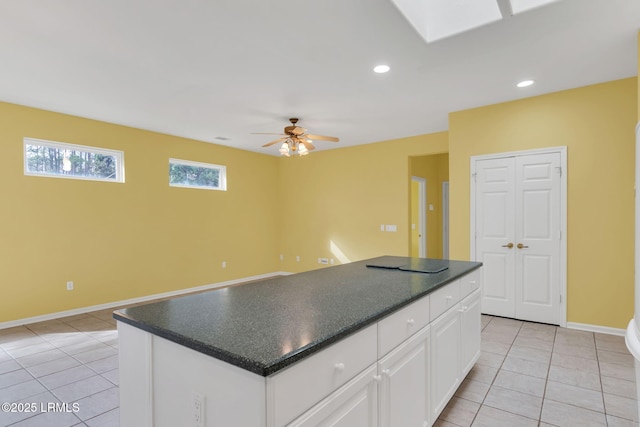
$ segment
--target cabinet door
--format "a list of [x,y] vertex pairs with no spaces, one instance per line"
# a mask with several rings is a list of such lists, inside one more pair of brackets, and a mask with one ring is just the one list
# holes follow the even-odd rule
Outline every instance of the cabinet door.
[[437,418],[455,392],[461,381],[461,341],[460,336],[461,326],[460,305],[458,304],[441,316],[431,324],[431,408],[433,421]]
[[377,381],[375,381],[377,366],[373,365],[333,393],[292,422],[288,426],[303,427],[378,427],[378,404]]
[[421,427],[430,425],[430,416],[428,395],[429,389],[429,374],[430,328],[428,325],[393,351],[379,362],[379,371],[382,379],[380,390],[380,427]]
[[476,290],[461,302],[461,334],[462,356],[462,377],[464,378],[474,365],[480,355],[481,345],[480,339],[481,335],[481,325],[480,290]]

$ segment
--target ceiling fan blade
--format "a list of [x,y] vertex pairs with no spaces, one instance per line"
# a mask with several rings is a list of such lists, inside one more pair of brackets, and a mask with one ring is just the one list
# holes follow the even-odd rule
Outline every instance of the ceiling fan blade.
[[310,140],[301,139],[300,142],[310,151],[315,149],[315,147],[311,142]]
[[262,147],[268,147],[275,144],[285,140],[288,138],[280,138],[276,140],[275,140],[263,145]]
[[306,137],[312,140],[319,140],[335,142],[339,142],[339,138],[335,137],[318,135],[307,134]]
[[301,135],[305,133],[306,131],[307,130],[301,127],[297,127],[297,126],[290,131],[295,135]]
[[286,134],[278,133],[252,133],[250,134],[267,135],[272,135],[287,136]]

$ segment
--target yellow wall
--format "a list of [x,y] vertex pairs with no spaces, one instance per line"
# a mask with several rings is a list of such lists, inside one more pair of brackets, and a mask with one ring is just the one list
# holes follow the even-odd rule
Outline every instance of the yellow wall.
[[[280,205],[282,210],[280,215],[281,253],[284,257],[281,270],[297,272],[322,267],[317,261],[318,257],[334,258],[337,263],[359,260],[386,254],[407,256],[409,252],[410,223],[410,184],[409,157],[446,152],[448,146],[447,133],[443,132],[359,146],[318,152],[304,157],[280,159],[279,170]],[[380,224],[397,224],[397,232],[380,232]],[[295,256],[300,256],[300,262],[295,261]]]
[[[0,322],[251,276],[279,270],[277,216],[277,158],[270,156],[0,102],[0,143],[3,159],[0,175],[0,291]],[[125,151],[126,180],[124,184],[27,176],[23,175],[23,140],[25,136],[49,140],[115,149]],[[228,192],[168,187],[168,161],[169,157],[227,165]],[[66,291],[66,281],[75,281],[75,291]],[[223,260],[229,264],[225,270],[220,267]]]
[[[450,131],[316,153],[302,158],[279,158],[0,102],[0,142],[5,157],[0,173],[0,290],[0,322],[282,270],[296,272],[319,268],[317,257],[335,258],[337,264],[386,254],[407,255],[410,249],[410,195],[411,157],[449,152],[451,259],[469,259],[469,158],[474,155],[564,145],[568,146],[568,321],[623,328],[633,312],[633,211],[634,134],[639,96],[636,78],[632,78],[450,114]],[[122,184],[23,176],[23,136],[124,150],[127,182]],[[228,168],[229,192],[169,188],[166,178],[168,157],[223,164]],[[398,232],[380,232],[380,224],[397,224]],[[67,280],[75,281],[75,291],[65,291]],[[225,271],[219,263],[228,261]]]
[[[432,258],[442,258],[443,241],[442,226],[443,228],[442,207],[442,182],[448,181],[448,163],[449,157],[447,153],[434,155],[413,157],[411,159],[411,175],[420,177],[426,179],[427,195],[426,207],[427,221],[427,257]],[[429,210],[429,205],[433,206],[434,210]]]
[[558,146],[568,146],[568,249],[568,321],[573,322],[623,328],[633,315],[634,193],[634,132],[637,116],[637,78],[631,78],[454,113],[449,118],[451,257],[455,259],[469,259],[469,241],[469,179],[470,157],[475,155]]

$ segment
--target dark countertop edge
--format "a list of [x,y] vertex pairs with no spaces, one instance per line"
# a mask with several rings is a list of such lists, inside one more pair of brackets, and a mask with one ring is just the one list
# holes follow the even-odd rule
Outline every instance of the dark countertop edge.
[[171,332],[131,318],[118,311],[113,311],[113,318],[120,321],[201,353],[211,356],[235,366],[264,377],[270,376],[350,335],[355,333],[431,293],[443,286],[452,282],[480,268],[483,264],[477,261],[477,264],[462,274],[453,278],[449,278],[425,291],[395,305],[390,308],[339,331],[323,340],[318,342],[313,342],[301,348],[296,352],[287,354],[267,365],[253,360],[247,359],[235,354],[222,350],[217,347],[206,345],[199,341],[191,339],[183,335]]

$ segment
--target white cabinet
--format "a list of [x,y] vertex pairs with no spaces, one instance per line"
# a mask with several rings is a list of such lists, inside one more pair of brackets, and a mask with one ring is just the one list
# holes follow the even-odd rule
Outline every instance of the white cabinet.
[[461,318],[458,306],[454,306],[431,324],[431,393],[431,402],[432,418],[435,420],[444,408],[461,382],[461,335],[460,330]]
[[304,359],[271,377],[267,377],[267,414],[270,426],[281,426],[285,425],[338,389],[368,367],[377,363],[377,325],[374,324],[352,335],[348,338],[340,341],[315,354]]
[[479,357],[480,351],[481,322],[480,301],[480,290],[476,290],[437,319],[431,325],[431,379],[430,384],[432,419],[436,419],[452,397],[464,378],[471,369]]
[[321,426],[344,427],[378,427],[377,384],[376,378],[377,366],[373,365],[326,398],[288,426],[293,427],[310,427]]
[[121,426],[151,427],[186,425],[192,421],[194,391],[202,396],[205,403],[205,425],[237,425],[257,427],[306,427],[317,426],[350,427],[428,427],[434,422],[478,357],[480,349],[480,272],[462,277],[413,302],[372,324],[268,377],[264,377],[123,323],[117,323],[122,346],[120,364],[122,394],[132,402],[122,401]]
[[426,326],[408,340],[399,346],[379,362],[379,372],[381,380],[379,394],[380,427],[421,427],[430,425],[429,396],[429,374],[430,327]]
[[462,364],[462,377],[464,378],[469,372],[479,357],[481,348],[481,314],[480,303],[481,299],[480,290],[476,290],[461,302],[461,334],[462,354],[461,358]]

